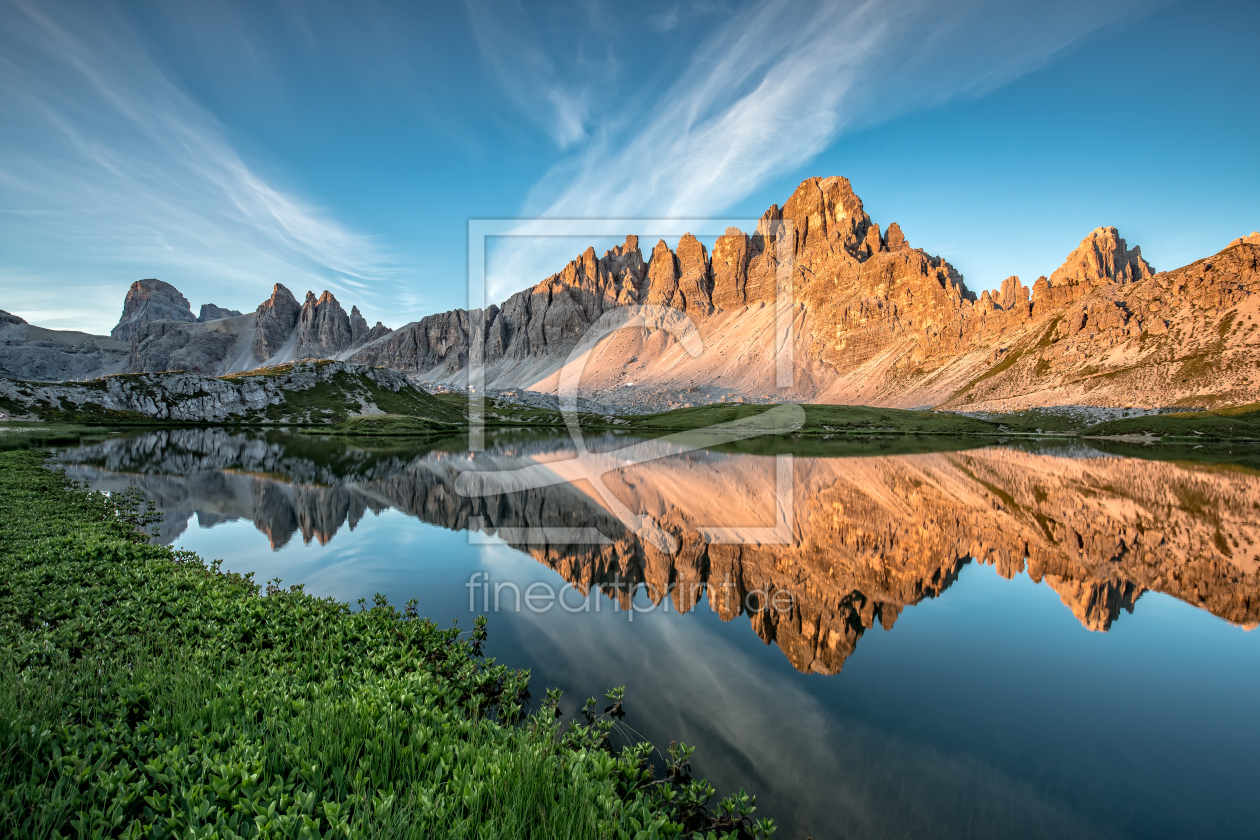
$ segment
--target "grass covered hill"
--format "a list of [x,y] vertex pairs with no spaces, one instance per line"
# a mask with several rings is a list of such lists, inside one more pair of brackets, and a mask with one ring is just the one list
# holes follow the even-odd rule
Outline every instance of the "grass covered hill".
[[752,799],[741,793],[708,810],[713,788],[687,774],[688,748],[673,747],[655,776],[645,743],[613,753],[609,738],[621,713],[621,692],[614,690],[603,713],[589,700],[582,723],[560,726],[555,693],[527,714],[528,675],[481,658],[484,622],[462,633],[384,604],[350,606],[271,585],[263,592],[250,578],[221,572],[190,553],[149,544],[142,529],[153,520],[134,497],[90,493],[44,467],[42,451],[0,451],[0,837],[277,838],[385,837],[572,838],[763,837],[773,832],[772,823],[751,821]]

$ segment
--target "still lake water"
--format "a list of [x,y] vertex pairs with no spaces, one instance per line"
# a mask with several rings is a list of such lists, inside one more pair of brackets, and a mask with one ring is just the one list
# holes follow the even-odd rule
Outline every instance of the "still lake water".
[[[381,593],[397,606],[415,598],[423,615],[469,627],[475,613],[490,612],[488,656],[531,671],[535,697],[547,686],[565,690],[565,713],[616,684],[627,686],[627,724],[660,747],[675,739],[697,746],[692,769],[726,793],[745,786],[787,837],[1177,837],[1260,837],[1255,791],[1260,769],[1260,472],[1243,466],[1161,461],[1105,453],[1080,445],[891,454],[878,442],[841,458],[730,454],[606,436],[590,444],[602,483],[562,480],[575,453],[567,438],[503,438],[474,455],[455,442],[438,445],[200,429],[156,432],[61,451],[68,473],[100,489],[141,488],[166,514],[158,539],[245,572],[351,602]],[[535,597],[518,609],[514,590]]]

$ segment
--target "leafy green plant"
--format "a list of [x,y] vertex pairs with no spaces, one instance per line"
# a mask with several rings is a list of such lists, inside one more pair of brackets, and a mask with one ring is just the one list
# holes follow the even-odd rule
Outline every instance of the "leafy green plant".
[[528,675],[482,657],[487,620],[478,617],[470,631],[440,627],[417,614],[414,601],[399,611],[380,596],[355,608],[271,581],[264,590],[248,576],[227,573],[193,554],[147,542],[157,513],[134,493],[107,495],[89,491],[44,468],[40,451],[0,452],[0,835],[7,837],[250,838],[424,837],[541,838],[770,837],[772,821],[753,821],[754,799],[741,792],[709,809],[713,788],[689,777],[690,748],[673,744],[662,777],[650,765],[651,746],[642,743],[614,752],[610,736],[622,718],[624,691],[613,690],[602,713],[589,701],[582,719],[561,727],[556,693],[530,713]]

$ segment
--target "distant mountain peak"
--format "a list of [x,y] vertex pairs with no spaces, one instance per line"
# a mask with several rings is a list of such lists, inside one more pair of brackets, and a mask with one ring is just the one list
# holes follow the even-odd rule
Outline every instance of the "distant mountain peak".
[[1129,249],[1115,227],[1098,227],[1085,237],[1077,248],[1071,252],[1060,267],[1050,275],[1048,282],[1051,287],[1078,285],[1093,286],[1108,282],[1122,284],[1144,279],[1153,275],[1156,271],[1142,258],[1140,246]]
[[209,303],[201,306],[199,315],[196,320],[202,323],[209,321],[222,319],[232,317],[237,317],[243,314],[240,311],[228,309]]
[[195,322],[196,318],[193,314],[189,302],[173,285],[154,278],[135,281],[125,297],[123,311],[119,322],[111,331],[111,337],[128,342],[139,327],[155,321]]

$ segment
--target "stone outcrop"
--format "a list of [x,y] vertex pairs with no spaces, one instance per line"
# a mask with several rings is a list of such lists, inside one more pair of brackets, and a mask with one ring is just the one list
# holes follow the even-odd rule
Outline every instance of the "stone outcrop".
[[339,362],[307,362],[234,377],[214,377],[184,372],[174,372],[106,377],[83,383],[57,383],[41,384],[0,379],[0,399],[12,410],[16,407],[35,417],[43,410],[121,412],[131,416],[159,420],[202,422],[326,422],[334,410],[305,405],[293,396],[344,374],[352,384],[340,397],[341,414],[385,414],[373,401],[372,388],[407,394],[415,404],[437,405],[434,398],[415,388],[405,377],[394,371]]
[[200,323],[232,317],[237,317],[241,315],[241,312],[220,307],[212,303],[201,305],[197,321]]
[[[526,551],[584,592],[596,587],[626,608],[635,589],[684,613],[706,601],[726,621],[744,615],[761,639],[777,644],[796,669],[835,674],[875,624],[891,630],[902,613],[925,599],[943,596],[969,562],[991,565],[1006,580],[1022,573],[1052,589],[1084,627],[1104,633],[1149,590],[1165,593],[1237,625],[1253,629],[1260,621],[1260,531],[1253,509],[1260,501],[1260,478],[1247,472],[1128,458],[1063,457],[996,448],[949,453],[833,459],[795,458],[787,544],[715,544],[703,535],[714,526],[761,527],[775,524],[775,460],[702,451],[679,453],[605,474],[607,488],[634,512],[645,514],[676,540],[676,552],[661,551],[615,518],[582,490],[566,483],[485,496],[462,496],[455,482],[467,470],[521,470],[574,457],[567,444],[514,442],[474,454],[434,450],[401,460],[319,463],[275,438],[210,429],[163,431],[86,446],[61,456],[84,467],[70,467],[74,477],[129,483],[174,509],[171,521],[249,519],[278,547],[295,536],[326,543],[370,510],[394,509],[450,529],[484,528]],[[594,527],[607,538],[603,545],[574,544],[562,535],[549,542],[541,526]],[[596,442],[599,449],[627,445],[610,439]]]
[[133,282],[125,298],[123,311],[119,322],[110,333],[112,338],[129,342],[138,328],[155,321],[191,322],[196,321],[188,301],[173,285],[157,279],[146,279]]
[[356,306],[353,306],[349,317],[351,333],[349,348],[355,348],[388,334],[391,330],[378,321],[375,326],[369,328],[365,319]]

